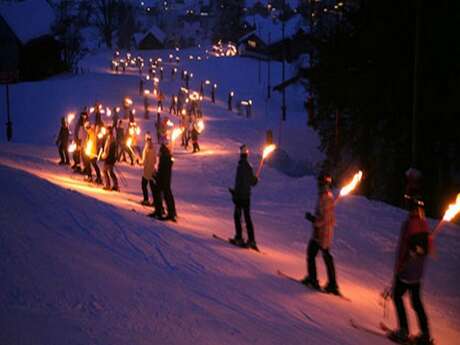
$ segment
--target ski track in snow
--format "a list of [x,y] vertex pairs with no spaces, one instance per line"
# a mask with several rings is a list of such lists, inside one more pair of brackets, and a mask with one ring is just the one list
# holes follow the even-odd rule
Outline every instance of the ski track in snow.
[[[68,168],[57,166],[57,151],[52,145],[61,114],[98,100],[112,106],[129,95],[136,103],[137,114],[142,114],[142,98],[138,96],[138,76],[133,70],[124,75],[112,75],[102,64],[108,65],[111,52],[102,52],[83,61],[94,73],[77,76],[58,76],[46,81],[13,85],[11,89],[16,144],[0,143],[0,235],[0,326],[0,344],[250,344],[385,344],[389,342],[352,329],[347,322],[351,317],[373,327],[382,320],[381,291],[390,281],[396,243],[400,225],[405,216],[403,210],[357,196],[351,196],[337,204],[337,224],[333,249],[340,288],[353,303],[315,293],[276,275],[277,268],[300,279],[305,273],[305,253],[311,230],[303,215],[316,205],[315,177],[290,178],[265,165],[259,184],[253,189],[252,212],[258,246],[268,255],[260,255],[228,246],[211,238],[212,232],[226,238],[233,235],[232,205],[227,188],[233,185],[239,145],[246,142],[251,150],[250,161],[256,169],[266,129],[272,128],[277,137],[280,97],[275,93],[266,109],[264,95],[267,86],[257,84],[257,62],[242,58],[209,59],[201,62],[182,59],[184,67],[196,74],[190,85],[198,89],[200,80],[209,79],[218,83],[216,104],[204,101],[206,128],[200,139],[201,152],[193,155],[176,146],[173,173],[173,190],[179,215],[177,224],[159,222],[144,216],[152,209],[139,205],[141,168],[118,164],[128,183],[120,193],[108,192],[82,181],[82,176],[72,174]],[[424,292],[425,303],[437,344],[455,344],[459,336],[460,299],[457,287],[460,259],[457,249],[460,244],[459,227],[448,225],[437,239],[438,256],[429,262]],[[300,161],[316,161],[323,156],[317,149],[318,139],[312,130],[306,127],[302,93],[296,88],[288,90],[288,120],[284,126],[283,149]],[[226,111],[226,97],[229,90],[236,90],[235,99],[250,98],[254,100],[253,118],[248,119]],[[178,81],[170,82],[167,63],[163,86],[168,107],[171,93],[177,91]],[[144,132],[153,129],[153,120],[138,119]],[[273,62],[273,81],[280,79],[280,66]],[[318,258],[319,275],[324,283],[325,272],[322,259]],[[411,329],[416,332],[416,321],[409,311]],[[394,310],[391,306],[389,324],[395,324]],[[182,51],[183,58],[199,51]],[[158,52],[166,62],[168,52]]]

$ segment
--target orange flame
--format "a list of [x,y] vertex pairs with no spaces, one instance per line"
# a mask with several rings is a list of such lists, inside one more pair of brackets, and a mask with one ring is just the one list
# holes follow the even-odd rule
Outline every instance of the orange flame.
[[276,145],[275,144],[271,144],[267,146],[266,146],[263,151],[262,159],[264,160],[265,159],[276,149]]
[[68,146],[68,152],[71,153],[75,152],[75,151],[77,147],[77,143],[76,145],[75,141],[71,141],[73,142]]
[[71,112],[69,113],[68,113],[67,117],[67,121],[68,125],[70,125],[74,119],[75,117],[75,113]]
[[126,143],[129,148],[131,148],[132,142],[132,138],[130,138],[132,137],[128,138]]
[[200,134],[205,128],[205,125],[203,120],[201,118],[199,121],[198,119],[197,125],[197,129]]
[[92,140],[88,140],[88,141],[85,148],[85,152],[86,156],[90,157],[91,156],[91,152],[93,144]]
[[359,183],[361,181],[363,174],[361,170],[359,172],[354,175],[352,181],[341,189],[340,194],[342,197],[347,195],[353,191]]
[[460,211],[460,192],[457,196],[456,201],[455,203],[449,204],[448,208],[445,213],[443,217],[443,221],[447,221],[447,222],[453,219]]
[[184,129],[182,128],[175,128],[172,132],[171,136],[171,140],[174,141],[180,136],[178,135],[181,135]]

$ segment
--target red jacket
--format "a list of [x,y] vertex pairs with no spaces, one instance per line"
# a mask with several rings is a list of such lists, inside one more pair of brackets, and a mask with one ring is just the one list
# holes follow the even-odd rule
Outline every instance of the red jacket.
[[394,272],[402,281],[409,283],[414,283],[419,282],[422,277],[423,273],[426,256],[431,252],[432,244],[432,239],[430,235],[430,229],[425,219],[415,214],[410,214],[407,220],[402,224]]

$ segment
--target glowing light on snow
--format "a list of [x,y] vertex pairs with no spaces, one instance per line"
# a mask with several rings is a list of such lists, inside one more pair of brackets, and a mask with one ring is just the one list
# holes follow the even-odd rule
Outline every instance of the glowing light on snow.
[[340,190],[340,196],[342,197],[347,195],[353,191],[360,182],[362,178],[363,174],[361,170],[359,172],[355,174],[351,182],[345,186]]
[[274,144],[269,144],[271,145],[266,146],[263,151],[262,159],[266,159],[276,148],[276,145]]
[[450,221],[460,212],[460,192],[457,196],[456,201],[455,203],[449,204],[447,209],[444,215],[442,220],[445,221],[449,222]]

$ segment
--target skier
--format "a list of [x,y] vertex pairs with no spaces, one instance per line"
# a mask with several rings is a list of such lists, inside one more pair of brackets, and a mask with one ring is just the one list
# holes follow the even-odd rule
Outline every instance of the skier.
[[171,100],[171,104],[169,109],[169,113],[172,114],[178,115],[177,114],[177,97],[173,95],[172,94]]
[[74,173],[82,173],[82,170],[80,164],[80,159],[82,151],[81,143],[81,139],[77,137],[74,138],[74,139],[76,147],[74,153],[73,151],[72,157],[74,161],[74,163],[71,167]]
[[193,123],[193,127],[191,133],[191,137],[193,149],[193,153],[199,152],[200,151],[200,147],[198,141],[199,134],[200,134],[198,126],[198,121],[195,120]]
[[421,333],[420,335],[414,338],[414,344],[419,345],[429,345],[433,344],[430,334],[427,317],[420,296],[421,282],[424,270],[426,259],[432,248],[432,240],[429,227],[425,218],[423,201],[417,196],[406,195],[407,204],[409,211],[408,217],[402,225],[396,259],[392,292],[393,300],[396,308],[399,325],[399,329],[389,333],[389,338],[396,342],[405,343],[408,341],[408,325],[406,313],[402,297],[409,290],[412,306],[416,313]]
[[[240,158],[237,169],[234,189],[229,189],[232,195],[232,200],[235,206],[234,211],[234,220],[236,233],[234,237],[231,241],[234,245],[245,246],[258,250],[255,239],[253,225],[250,213],[250,202],[251,188],[257,184],[258,180],[254,173],[252,168],[248,161],[248,157],[249,151],[247,145],[242,145],[240,148]],[[242,235],[241,212],[243,211],[245,221],[247,230],[248,239],[246,243],[244,241]]]
[[[104,150],[101,158],[104,160],[103,171],[105,182],[105,186],[102,188],[105,190],[119,191],[118,181],[115,173],[114,172],[114,166],[116,162],[117,158],[117,143],[115,137],[114,139],[113,131],[111,126],[107,127],[108,133],[105,142],[104,146]],[[112,188],[110,182],[110,177],[112,180]]]
[[[156,177],[157,172],[155,167],[157,160],[157,156],[156,149],[153,143],[152,138],[148,131],[145,137],[145,144],[142,156],[142,163],[144,167],[143,172],[142,181],[141,185],[143,194],[143,200],[141,203],[144,205],[154,205],[154,212],[148,215],[151,217],[159,219],[163,217],[163,208],[160,191]],[[153,200],[152,204],[149,203],[147,187],[149,184],[152,195]]]
[[321,289],[317,279],[316,260],[316,256],[321,250],[327,270],[328,282],[324,290],[329,293],[340,295],[336,280],[335,268],[333,258],[330,253],[330,249],[332,242],[335,223],[334,197],[331,190],[332,182],[332,178],[328,173],[323,173],[318,176],[318,189],[319,195],[314,216],[308,211],[305,216],[313,225],[313,235],[309,242],[307,250],[307,266],[308,276],[302,282],[306,285],[316,289]]
[[70,133],[67,122],[65,117],[61,117],[61,126],[57,137],[56,144],[58,146],[58,150],[60,158],[59,165],[70,165],[68,150],[69,137]]
[[169,149],[166,144],[161,144],[159,161],[157,179],[161,194],[165,201],[167,208],[167,216],[163,217],[158,215],[155,217],[161,220],[170,220],[176,222],[176,217],[177,217],[174,198],[171,189],[171,181],[172,169],[173,161],[171,153]]
[[102,180],[100,170],[97,164],[97,150],[96,146],[97,142],[97,138],[94,125],[92,126],[88,120],[85,124],[85,129],[87,133],[85,143],[83,149],[84,150],[85,172],[87,176],[87,180],[91,182],[92,180],[92,175],[91,166],[93,167],[96,173],[96,184],[102,184]]

